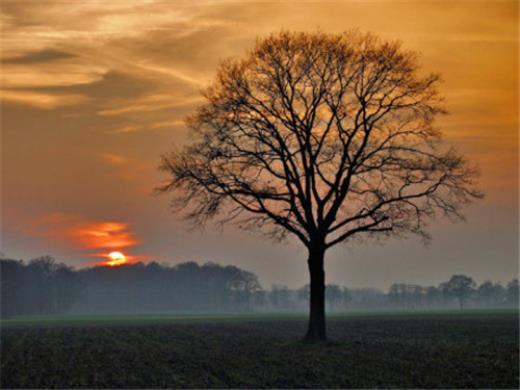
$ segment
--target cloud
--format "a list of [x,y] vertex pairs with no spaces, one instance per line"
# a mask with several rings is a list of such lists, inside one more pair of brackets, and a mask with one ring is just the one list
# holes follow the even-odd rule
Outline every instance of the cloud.
[[105,249],[109,250],[122,249],[132,247],[139,243],[134,233],[129,230],[130,228],[129,224],[118,222],[85,222],[68,230],[69,235],[77,239],[77,241],[84,249]]
[[118,166],[126,164],[128,161],[126,158],[120,155],[115,154],[111,153],[104,153],[100,155],[100,158],[105,161],[112,165]]
[[185,121],[180,119],[176,119],[172,120],[168,120],[153,122],[145,124],[139,124],[127,125],[109,130],[110,133],[129,133],[145,131],[161,129],[176,129],[181,128],[185,126]]
[[116,70],[110,70],[97,79],[89,83],[64,87],[60,90],[70,91],[83,94],[87,96],[95,98],[106,104],[117,99],[121,99],[125,98],[132,99],[136,99],[143,95],[152,91],[158,86],[158,82],[151,78]]
[[[88,219],[78,215],[74,215],[58,212],[41,216],[33,220],[26,226],[21,229],[27,234],[36,237],[41,237],[54,242],[72,246],[80,250],[88,256],[101,257],[106,257],[110,252],[115,250],[122,251],[129,251],[136,247],[140,242],[129,223],[118,221],[101,221]],[[128,260],[132,260],[146,258],[143,256],[127,255]]]
[[104,109],[99,111],[98,114],[102,116],[116,116],[134,113],[138,113],[162,110],[168,108],[177,108],[202,102],[202,97],[193,97],[189,99],[183,99],[178,97],[178,96],[166,94],[158,94],[156,95],[150,95],[140,99],[129,100],[124,102],[119,102],[119,104],[113,104],[117,107]]
[[31,64],[45,62],[53,62],[57,60],[68,59],[75,57],[72,54],[57,50],[53,49],[44,49],[44,50],[33,52],[19,56],[7,58],[2,59],[2,64]]
[[0,79],[3,88],[30,88],[35,89],[41,87],[63,86],[87,84],[100,80],[106,72],[106,68],[93,64],[85,65],[87,64],[70,63],[59,66],[52,63],[43,63],[36,66],[32,64],[14,65],[4,65],[2,68],[2,75]]
[[75,105],[86,102],[88,98],[79,94],[57,94],[41,93],[29,91],[11,90],[0,90],[0,101],[9,102],[31,106],[37,108],[50,110],[58,107]]

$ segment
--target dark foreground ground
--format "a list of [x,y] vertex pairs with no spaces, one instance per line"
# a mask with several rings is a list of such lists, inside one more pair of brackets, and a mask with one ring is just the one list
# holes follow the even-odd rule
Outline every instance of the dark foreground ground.
[[328,325],[331,342],[324,344],[307,344],[299,341],[305,330],[304,317],[279,316],[203,317],[150,317],[70,318],[41,321],[6,321],[2,327],[0,388],[97,387],[123,388],[140,387],[249,387],[325,387],[492,388],[519,388],[518,312],[491,312],[398,314],[361,314],[331,317]]

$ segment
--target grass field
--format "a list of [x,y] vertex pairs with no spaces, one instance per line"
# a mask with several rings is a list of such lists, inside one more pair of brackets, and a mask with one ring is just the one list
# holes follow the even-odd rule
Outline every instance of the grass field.
[[198,387],[324,387],[503,388],[519,388],[518,311],[469,311],[464,312],[396,313],[358,313],[330,316],[328,324],[330,342],[323,344],[309,344],[300,341],[306,326],[305,315],[200,315],[79,317],[46,317],[2,321],[0,384],[2,388],[81,387]]

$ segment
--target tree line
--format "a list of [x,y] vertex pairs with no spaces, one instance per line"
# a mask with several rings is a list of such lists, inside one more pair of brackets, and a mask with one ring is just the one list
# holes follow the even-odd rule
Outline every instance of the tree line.
[[[478,286],[471,277],[464,275],[453,275],[448,281],[441,283],[437,286],[421,286],[416,284],[396,283],[392,284],[387,292],[374,288],[349,288],[335,284],[327,284],[325,292],[325,302],[328,311],[340,311],[371,309],[389,309],[408,310],[419,309],[426,310],[430,309],[477,308],[497,308],[518,307],[519,301],[519,283],[517,277],[504,286],[499,282],[485,281]],[[307,310],[309,297],[309,284],[293,291],[286,286],[274,285],[268,295],[267,309],[282,310]]]
[[1,317],[10,317],[22,315],[35,315],[73,313],[90,314],[121,313],[204,312],[245,311],[251,309],[252,293],[261,289],[257,276],[252,273],[233,266],[223,266],[214,263],[198,264],[194,262],[186,262],[172,267],[153,262],[147,264],[138,263],[116,267],[97,266],[76,270],[62,263],[57,262],[51,257],[45,256],[25,262],[21,260],[1,259]]
[[[26,261],[0,258],[1,316],[5,318],[27,315],[76,314],[166,313],[177,312],[243,312],[306,311],[309,305],[310,289],[308,284],[296,290],[283,285],[274,285],[269,289],[263,289],[255,274],[233,266],[224,266],[214,263],[207,263],[200,265],[195,262],[187,262],[172,266],[156,263],[139,263],[115,267],[98,266],[77,270],[48,256]],[[326,285],[325,300],[328,311],[342,312],[352,310],[403,310],[426,309],[518,307],[519,297],[518,279],[514,279],[505,285],[487,280],[478,286],[470,277],[463,275],[454,275],[447,281],[435,286],[422,286],[414,284],[396,283],[391,285],[387,292],[373,288],[349,288],[335,284]]]

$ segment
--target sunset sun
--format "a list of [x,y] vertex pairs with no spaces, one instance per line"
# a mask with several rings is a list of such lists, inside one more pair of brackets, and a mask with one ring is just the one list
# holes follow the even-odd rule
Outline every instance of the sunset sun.
[[109,253],[108,256],[109,260],[107,260],[105,264],[112,267],[122,265],[127,263],[127,259],[125,255],[123,253],[116,251]]

